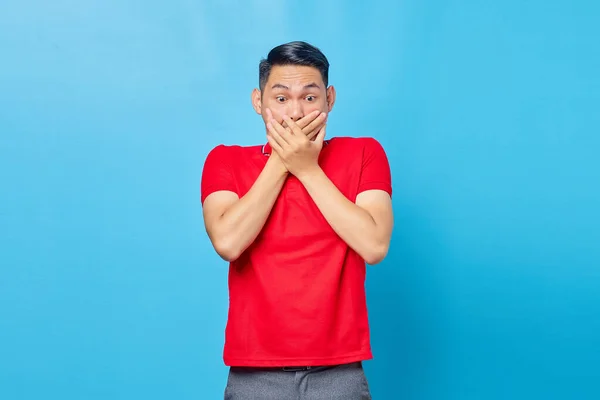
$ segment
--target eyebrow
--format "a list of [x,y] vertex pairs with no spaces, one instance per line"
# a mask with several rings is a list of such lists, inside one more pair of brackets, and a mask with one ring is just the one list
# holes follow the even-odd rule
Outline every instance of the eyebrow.
[[[280,89],[289,90],[289,87],[279,83],[277,83],[273,85],[271,89]],[[320,88],[320,86],[316,83],[312,82],[304,86],[303,89],[318,88]]]

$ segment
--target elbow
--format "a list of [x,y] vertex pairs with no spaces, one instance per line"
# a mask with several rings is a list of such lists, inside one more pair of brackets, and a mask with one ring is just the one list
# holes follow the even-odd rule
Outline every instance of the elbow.
[[234,246],[234,244],[226,240],[215,240],[213,243],[215,250],[220,257],[224,260],[228,262],[233,262],[237,260],[241,255],[242,251]]
[[369,251],[365,252],[363,258],[366,263],[370,265],[374,265],[378,264],[386,258],[389,248],[389,244],[377,244],[370,247]]
[[231,263],[235,261],[239,258],[239,254],[233,253],[221,252],[217,252],[220,257],[225,261]]

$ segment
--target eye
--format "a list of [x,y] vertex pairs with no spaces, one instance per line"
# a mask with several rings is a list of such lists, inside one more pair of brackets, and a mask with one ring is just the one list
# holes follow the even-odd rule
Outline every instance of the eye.
[[306,97],[306,100],[310,102],[311,102],[315,100],[315,96],[310,95]]
[[281,96],[277,96],[276,99],[276,101],[281,103],[285,101],[285,97]]

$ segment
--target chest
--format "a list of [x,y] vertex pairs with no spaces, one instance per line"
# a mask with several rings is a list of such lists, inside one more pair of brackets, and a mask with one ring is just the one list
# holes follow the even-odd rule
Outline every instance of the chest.
[[[299,240],[303,242],[320,240],[337,237],[317,206],[301,182],[294,175],[289,175],[286,180],[278,196],[265,225],[259,236],[259,240],[273,238],[279,241],[294,240]],[[355,201],[359,185],[362,161],[361,157],[355,157],[351,154],[337,154],[329,152],[320,156],[319,165],[329,179],[343,195],[351,201]],[[257,158],[246,164],[249,166],[240,171],[236,177],[239,194],[243,196],[253,185],[265,164],[267,155],[264,159]]]

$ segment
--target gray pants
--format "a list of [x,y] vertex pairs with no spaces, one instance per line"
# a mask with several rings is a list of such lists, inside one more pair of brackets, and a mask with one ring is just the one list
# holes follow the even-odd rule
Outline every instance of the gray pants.
[[371,398],[366,377],[361,362],[328,367],[312,367],[307,370],[294,371],[281,368],[257,368],[235,367],[230,368],[224,399],[229,400],[370,400]]

